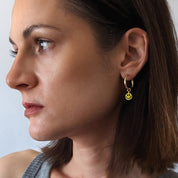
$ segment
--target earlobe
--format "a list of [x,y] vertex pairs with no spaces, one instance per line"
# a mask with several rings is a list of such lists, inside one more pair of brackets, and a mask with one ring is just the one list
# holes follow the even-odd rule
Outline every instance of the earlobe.
[[148,44],[149,42],[147,33],[143,30],[139,28],[132,28],[125,33],[122,40],[124,41],[125,47],[125,55],[123,59],[120,64],[120,69],[121,75],[123,79],[127,76],[127,80],[131,80],[135,78],[135,77],[140,71],[143,67],[147,61],[148,55]]

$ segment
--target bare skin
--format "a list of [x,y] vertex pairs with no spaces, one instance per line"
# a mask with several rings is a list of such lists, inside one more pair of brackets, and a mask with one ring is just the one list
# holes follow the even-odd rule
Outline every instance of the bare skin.
[[[105,53],[99,46],[94,37],[92,28],[85,20],[65,11],[62,6],[62,1],[50,0],[32,0],[28,1],[24,0],[16,0],[12,15],[12,22],[10,34],[11,42],[17,55],[7,77],[7,83],[10,87],[21,91],[23,103],[35,103],[41,105],[42,109],[38,112],[26,115],[30,121],[29,131],[32,137],[37,140],[48,140],[59,139],[63,137],[70,137],[74,143],[72,160],[66,165],[52,170],[50,177],[53,178],[67,177],[74,178],[107,178],[107,169],[111,156],[115,128],[121,105],[120,101],[123,94],[123,78],[127,75],[127,80],[132,80],[142,68],[147,61],[148,45],[148,38],[146,32],[137,28],[132,29],[125,33],[121,41],[112,51]],[[154,178],[158,175],[149,176],[140,174],[140,169],[135,166],[128,176],[122,176],[122,178]],[[9,157],[0,162],[0,166],[3,170],[11,164]],[[29,153],[30,157],[27,162],[24,155],[20,162],[29,163],[34,158],[34,154]],[[18,174],[18,176],[23,173],[28,164],[25,164]],[[7,171],[4,175],[11,174]],[[42,11],[46,13],[38,14]],[[18,155],[13,158],[17,159]],[[3,162],[7,162],[5,166]]]
[[32,161],[39,153],[35,151],[31,150],[25,150],[27,151],[23,151],[10,154],[5,157],[0,159],[0,178],[18,178],[22,177],[23,174],[28,166]]

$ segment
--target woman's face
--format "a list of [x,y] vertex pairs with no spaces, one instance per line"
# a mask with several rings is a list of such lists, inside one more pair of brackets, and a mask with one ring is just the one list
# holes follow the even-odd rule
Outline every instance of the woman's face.
[[25,114],[30,120],[30,125],[29,130],[32,137],[38,140],[56,139],[66,136],[71,136],[76,133],[91,127],[97,123],[101,124],[110,119],[112,114],[117,106],[119,93],[119,72],[112,56],[110,53],[104,53],[100,48],[94,37],[92,28],[86,21],[64,10],[59,0],[25,0],[16,0],[12,15],[12,21],[10,35],[10,40],[17,54],[11,69],[7,77],[7,82],[10,87],[17,89],[21,92],[23,103],[26,109]]

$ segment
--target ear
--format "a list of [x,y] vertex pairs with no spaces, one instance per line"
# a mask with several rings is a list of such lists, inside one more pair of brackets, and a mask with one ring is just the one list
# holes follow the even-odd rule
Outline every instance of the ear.
[[143,67],[147,61],[148,55],[148,46],[149,42],[147,32],[139,28],[132,28],[125,33],[122,39],[122,43],[124,51],[124,54],[120,62],[119,67],[122,78],[125,78],[127,75],[127,80],[131,80],[135,78],[135,77]]

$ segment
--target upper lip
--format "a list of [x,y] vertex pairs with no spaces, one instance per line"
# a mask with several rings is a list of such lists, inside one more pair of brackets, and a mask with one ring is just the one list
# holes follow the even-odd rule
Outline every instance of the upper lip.
[[30,103],[24,102],[26,103],[23,103],[24,108],[28,109],[32,107],[43,107],[45,106],[38,104],[34,103]]

